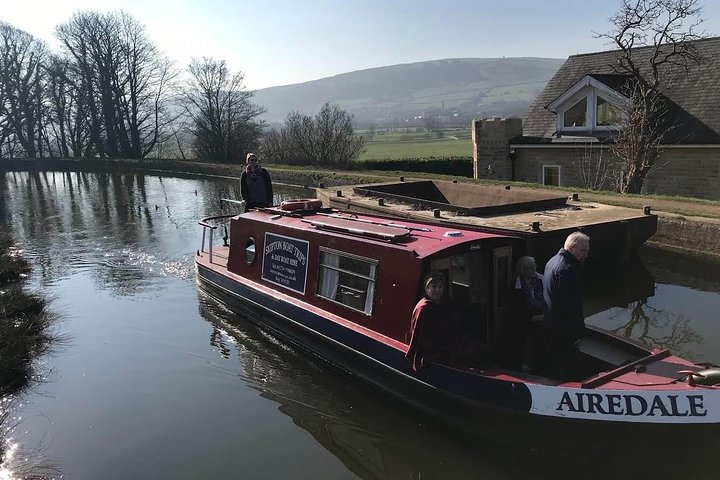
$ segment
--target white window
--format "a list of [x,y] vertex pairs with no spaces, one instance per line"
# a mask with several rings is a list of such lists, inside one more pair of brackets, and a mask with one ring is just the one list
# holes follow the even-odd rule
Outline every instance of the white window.
[[564,127],[583,127],[586,125],[587,109],[587,97],[584,97],[564,113]]
[[570,133],[574,132],[581,133],[591,131],[617,130],[621,127],[623,120],[623,108],[627,104],[628,99],[606,85],[591,77],[587,76],[550,104],[547,109],[557,114],[556,130],[560,133]]
[[550,186],[560,186],[560,165],[542,165],[542,184]]
[[616,127],[620,125],[621,121],[621,113],[619,108],[598,95],[596,98],[596,126],[601,127]]
[[317,295],[368,315],[372,313],[377,265],[376,261],[362,257],[329,249],[320,248],[320,256],[319,273],[317,287]]

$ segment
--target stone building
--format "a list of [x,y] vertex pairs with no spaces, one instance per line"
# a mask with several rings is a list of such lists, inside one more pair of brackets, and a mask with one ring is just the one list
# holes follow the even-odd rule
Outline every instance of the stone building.
[[[558,186],[617,189],[622,171],[609,146],[615,134],[622,128],[623,106],[628,100],[624,95],[630,76],[616,74],[617,50],[570,56],[531,106],[523,120],[495,118],[473,121],[474,171],[476,178],[523,181]],[[693,42],[703,59],[702,63],[691,65],[687,71],[679,69],[666,77],[673,79],[662,91],[670,106],[668,118],[673,126],[665,137],[658,162],[648,175],[643,186],[644,193],[720,199],[720,36]],[[650,46],[635,50],[636,60],[650,54]]]

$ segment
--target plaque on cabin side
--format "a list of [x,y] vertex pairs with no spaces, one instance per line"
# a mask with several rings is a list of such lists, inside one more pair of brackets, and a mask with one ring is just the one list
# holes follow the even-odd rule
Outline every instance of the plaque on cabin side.
[[263,253],[262,278],[269,282],[301,294],[305,293],[308,266],[307,261],[309,242],[307,241],[266,232]]

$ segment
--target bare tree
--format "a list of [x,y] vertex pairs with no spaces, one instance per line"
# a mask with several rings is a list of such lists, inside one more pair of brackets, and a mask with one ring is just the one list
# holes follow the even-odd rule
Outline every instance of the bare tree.
[[247,152],[257,148],[263,125],[259,117],[265,109],[250,102],[254,92],[246,90],[243,84],[244,77],[242,73],[231,74],[224,60],[205,57],[201,60],[193,59],[188,67],[190,79],[184,91],[186,111],[192,122],[191,130],[194,137],[193,144],[198,158],[223,162],[237,162],[242,160]]
[[612,181],[613,175],[618,170],[617,163],[612,154],[608,154],[603,146],[596,143],[585,143],[582,152],[577,152],[573,157],[573,164],[581,180],[583,187],[593,190],[616,188]]
[[24,156],[32,158],[42,155],[44,141],[43,121],[44,107],[43,103],[44,67],[48,54],[45,44],[31,35],[4,22],[0,22],[0,147],[4,142],[13,156],[17,150],[10,145],[14,142],[22,151]]
[[279,131],[270,132],[265,136],[261,152],[266,161],[277,163],[311,165],[347,166],[355,161],[364,150],[364,137],[355,133],[353,125],[353,116],[336,105],[325,103],[315,118],[298,112],[291,112],[286,119],[283,128]]
[[81,89],[82,83],[78,77],[73,75],[74,70],[65,58],[57,56],[52,56],[47,67],[48,81],[46,92],[49,106],[48,119],[48,128],[52,134],[53,149],[59,155],[65,157],[80,157],[86,154],[91,157],[94,149],[90,141],[90,125],[87,105],[83,100],[87,97]]
[[687,71],[690,66],[702,60],[692,41],[703,37],[704,33],[697,30],[702,21],[702,7],[697,0],[623,0],[619,11],[610,19],[611,31],[596,36],[607,39],[619,49],[615,70],[632,78],[625,95],[630,99],[625,109],[623,127],[616,140],[612,150],[623,162],[624,172],[620,190],[624,193],[640,193],[646,176],[657,163],[662,150],[663,141],[673,127],[668,120],[669,104],[662,92],[672,81],[673,76]]
[[88,121],[91,147],[85,154],[115,157],[142,158],[152,151],[156,144],[170,136],[169,126],[173,119],[168,103],[175,72],[170,61],[159,53],[153,42],[149,39],[143,26],[127,13],[119,12],[106,14],[90,11],[75,13],[68,22],[57,27],[56,34],[61,42],[67,65],[65,79],[73,79],[76,87],[76,105],[81,106]]

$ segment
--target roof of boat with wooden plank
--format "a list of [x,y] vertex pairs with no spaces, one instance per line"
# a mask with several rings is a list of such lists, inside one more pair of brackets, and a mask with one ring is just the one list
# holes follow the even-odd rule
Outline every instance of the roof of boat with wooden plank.
[[243,218],[276,224],[288,228],[307,230],[311,229],[324,231],[329,235],[346,235],[371,240],[389,242],[399,247],[413,250],[419,258],[423,258],[457,245],[469,243],[500,236],[492,233],[452,228],[436,225],[430,225],[409,221],[395,221],[371,215],[339,212],[329,213],[313,211],[302,211],[288,212],[278,208],[265,208],[249,211],[235,218]]
[[[386,184],[335,187],[317,190],[317,195],[326,205],[338,208],[359,209],[386,215],[436,222],[449,222],[529,233],[559,230],[647,217],[643,210],[573,200],[565,195],[536,189],[469,184],[435,181],[388,183]],[[435,213],[436,208],[440,213],[439,218]]]

